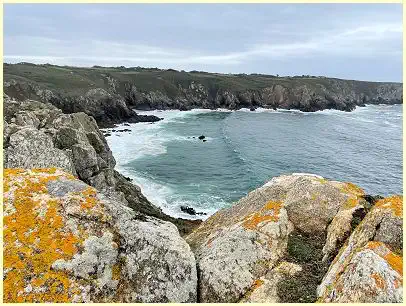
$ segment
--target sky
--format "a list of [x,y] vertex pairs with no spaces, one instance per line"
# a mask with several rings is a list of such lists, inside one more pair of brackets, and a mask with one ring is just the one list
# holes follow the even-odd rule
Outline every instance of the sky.
[[225,73],[255,73],[287,75],[312,75],[375,81],[402,81],[402,4],[4,4],[4,61],[8,63],[25,62],[80,66],[94,66],[158,67],[163,69],[192,70]]

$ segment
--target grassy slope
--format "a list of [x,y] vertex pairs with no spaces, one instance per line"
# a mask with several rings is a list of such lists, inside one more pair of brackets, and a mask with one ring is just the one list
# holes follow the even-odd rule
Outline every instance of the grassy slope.
[[170,97],[175,97],[178,91],[179,84],[186,88],[192,81],[202,84],[210,90],[215,92],[219,89],[226,89],[235,92],[250,90],[256,90],[278,84],[288,87],[293,87],[305,85],[318,91],[319,86],[321,85],[331,89],[333,81],[339,81],[349,85],[355,89],[362,90],[368,89],[374,87],[378,83],[335,79],[320,77],[300,77],[296,78],[286,77],[279,77],[263,75],[235,75],[199,72],[179,72],[171,70],[162,70],[142,68],[113,68],[103,67],[87,68],[47,65],[21,64],[4,64],[4,77],[5,81],[12,79],[34,82],[41,86],[51,90],[55,90],[63,94],[72,95],[81,95],[93,88],[108,88],[106,76],[110,76],[120,82],[129,82],[136,85],[139,90],[146,92],[158,90],[166,94]]

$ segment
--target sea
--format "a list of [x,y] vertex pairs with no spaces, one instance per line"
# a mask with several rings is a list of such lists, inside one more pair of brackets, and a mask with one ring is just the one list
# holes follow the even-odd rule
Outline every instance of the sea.
[[[218,210],[230,205],[276,176],[293,173],[313,173],[332,180],[353,182],[363,188],[368,194],[381,195],[402,194],[402,105],[368,105],[349,112],[330,110],[307,113],[295,110],[242,109],[237,111],[196,109],[189,111],[168,110],[164,111],[136,111],[141,114],[155,115],[164,119],[155,123],[136,123],[129,126],[119,125],[114,130],[128,128],[131,132],[113,132],[109,129],[104,129],[112,134],[107,140],[117,162],[116,170],[133,179],[134,183],[140,186],[143,193],[152,203],[162,208],[164,212],[176,217],[205,219]],[[192,216],[181,211],[180,206],[188,206],[207,215]],[[204,141],[197,137],[204,136]]]

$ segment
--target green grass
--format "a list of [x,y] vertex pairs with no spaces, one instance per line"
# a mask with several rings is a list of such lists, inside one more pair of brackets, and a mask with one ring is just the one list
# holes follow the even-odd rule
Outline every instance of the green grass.
[[[241,74],[236,75],[215,73],[178,71],[149,68],[97,67],[89,68],[47,65],[21,64],[4,64],[4,81],[15,79],[22,81],[29,81],[48,89],[71,95],[82,95],[92,88],[108,88],[107,76],[111,76],[121,84],[128,82],[135,85],[141,92],[159,91],[167,95],[171,98],[176,97],[179,93],[179,85],[184,88],[189,86],[192,81],[202,84],[211,91],[228,90],[236,93],[248,90],[258,90],[278,84],[288,87],[296,87],[305,85],[316,92],[323,92],[323,87],[332,92],[340,92],[342,87],[367,92],[373,91],[378,83],[343,80],[320,77],[279,77],[256,74],[251,75]],[[336,87],[337,82],[341,85]]]
[[317,299],[317,295],[316,290],[328,268],[328,265],[322,263],[322,250],[325,240],[325,235],[309,235],[296,231],[290,234],[288,242],[288,255],[285,261],[296,263],[302,267],[302,271],[293,276],[287,276],[277,285],[278,295],[281,300],[280,302],[289,303],[314,303]]

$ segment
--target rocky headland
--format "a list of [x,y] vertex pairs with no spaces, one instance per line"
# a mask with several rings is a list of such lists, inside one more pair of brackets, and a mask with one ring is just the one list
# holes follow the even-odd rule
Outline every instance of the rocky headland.
[[160,109],[170,109],[189,110],[195,108],[215,109],[220,108],[233,109],[247,108],[254,110],[258,107],[274,109],[296,109],[307,112],[311,112],[326,109],[334,109],[349,111],[366,104],[402,104],[402,83],[356,81],[314,76],[302,76],[284,77],[256,74],[223,74],[194,71],[190,72],[152,68],[130,67],[98,67],[86,68],[49,65],[38,65],[27,63],[19,64],[4,64],[4,91],[10,97],[19,100],[30,99],[53,104],[65,113],[83,112],[93,117],[100,127],[110,127],[117,123],[126,122],[156,121],[161,118],[153,116],[144,116],[136,114],[133,109],[149,110]]
[[[403,302],[403,202],[401,194],[385,198],[368,195],[353,183],[332,181],[312,174],[295,174],[276,177],[229,207],[222,209],[203,222],[173,218],[165,214],[144,197],[139,187],[115,170],[114,158],[99,125],[106,126],[127,120],[122,117],[92,117],[92,112],[100,110],[103,103],[96,102],[96,110],[85,103],[82,109],[66,108],[63,103],[76,104],[81,95],[71,99],[70,93],[61,94],[62,89],[42,89],[38,77],[35,85],[26,76],[8,81],[10,71],[6,72],[4,103],[4,166],[3,301],[9,302],[297,302]],[[35,69],[55,69],[61,72],[59,81],[72,74],[71,67],[41,66],[23,64],[11,66]],[[401,85],[380,85],[381,98],[392,104],[389,96],[401,94]],[[126,97],[120,105],[128,109],[136,106]],[[83,78],[76,75],[78,91]],[[117,79],[110,77],[110,85]],[[53,78],[47,85],[57,81]]]

